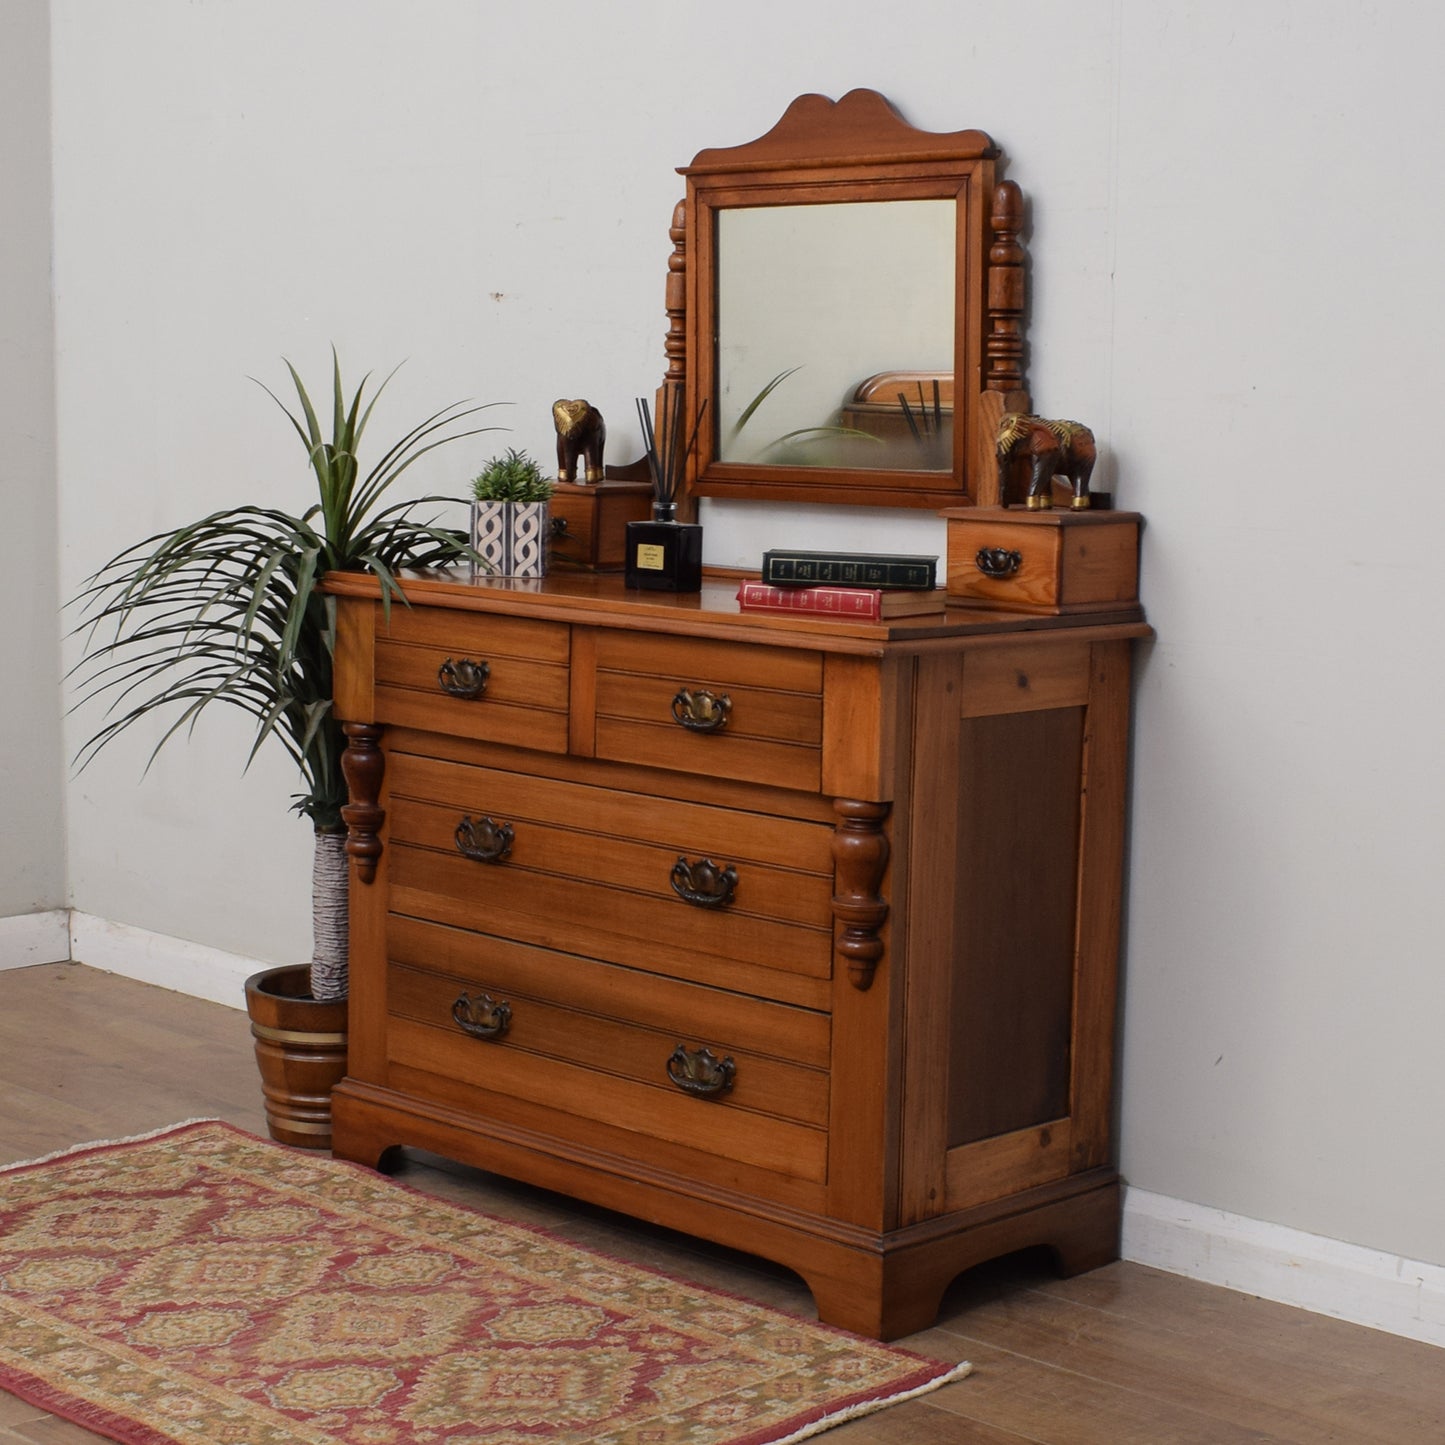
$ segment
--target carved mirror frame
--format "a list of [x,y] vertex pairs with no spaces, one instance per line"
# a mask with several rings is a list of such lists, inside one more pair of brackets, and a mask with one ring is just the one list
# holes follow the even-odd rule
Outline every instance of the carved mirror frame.
[[1000,151],[983,131],[923,132],[908,124],[884,97],[872,90],[853,90],[836,102],[815,93],[796,98],[770,132],[741,146],[702,150],[686,168],[687,196],[674,213],[667,304],[670,319],[664,392],[684,388],[686,417],[696,417],[705,398],[712,418],[718,417],[718,213],[737,206],[775,206],[902,199],[947,199],[955,202],[952,459],[948,470],[926,471],[779,465],[719,460],[716,425],[703,423],[689,475],[694,496],[915,508],[998,504],[993,438],[999,414],[1028,407],[1024,375],[1025,252],[1019,236],[1024,216],[1018,186],[998,178]]

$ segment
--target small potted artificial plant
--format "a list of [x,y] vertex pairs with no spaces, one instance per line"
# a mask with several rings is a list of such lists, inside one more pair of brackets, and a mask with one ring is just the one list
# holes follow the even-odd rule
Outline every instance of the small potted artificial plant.
[[333,351],[332,436],[326,440],[301,378],[287,361],[302,415],[294,414],[264,383],[299,435],[317,484],[318,499],[300,514],[251,505],[229,508],[127,547],[90,577],[80,592],[85,653],[74,671],[82,702],[108,702],[106,722],[80,750],[80,767],[122,731],[144,719],[171,718],[155,749],[191,726],[211,702],[232,704],[256,720],[250,758],[271,737],[288,751],[300,771],[302,787],[292,806],[312,822],[315,838],[312,895],[314,950],[311,964],[265,970],[246,982],[271,1135],[287,1143],[324,1149],[330,1142],[330,1086],[345,1072],[349,875],[341,810],[348,796],[341,764],[345,738],[331,708],[336,608],[319,584],[328,571],[365,571],[377,578],[384,609],[405,600],[397,574],[403,569],[445,566],[475,557],[463,533],[413,515],[415,507],[457,499],[432,497],[380,505],[385,493],[411,464],[439,445],[494,428],[456,426],[485,407],[454,403],[411,428],[363,475],[356,458],[363,432],[389,376],[364,403],[368,375],[348,403]]
[[472,543],[483,568],[500,576],[539,577],[546,576],[550,530],[550,504],[555,484],[544,475],[538,463],[524,451],[512,449],[489,460],[473,480]]

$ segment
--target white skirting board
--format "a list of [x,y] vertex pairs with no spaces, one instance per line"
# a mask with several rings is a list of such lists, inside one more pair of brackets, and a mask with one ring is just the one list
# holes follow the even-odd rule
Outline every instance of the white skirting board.
[[53,910],[0,918],[0,971],[42,964],[67,961],[70,957],[69,914],[66,909]]
[[[1136,1189],[1125,1188],[1121,1253],[1126,1260],[1440,1346],[1445,1346],[1445,1266],[1424,1263]],[[268,965],[251,959],[81,913],[60,911],[0,919],[0,969],[73,959],[96,968],[238,1008],[244,1008],[244,979]]]
[[1126,1260],[1439,1346],[1445,1346],[1445,1266],[1421,1262],[1133,1188],[1125,1188],[1121,1253]]
[[245,1009],[244,983],[249,976],[271,965],[210,947],[109,921],[77,911],[70,912],[70,958],[89,966],[239,1009]]

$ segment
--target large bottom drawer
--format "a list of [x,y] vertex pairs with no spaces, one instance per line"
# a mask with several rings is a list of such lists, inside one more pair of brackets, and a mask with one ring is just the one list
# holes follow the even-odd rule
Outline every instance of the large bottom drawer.
[[830,1023],[826,1014],[675,980],[411,918],[393,916],[389,925],[387,1068],[405,1072],[407,1091],[452,1105],[486,1094],[490,1112],[516,1110],[516,1121],[535,1122],[537,1109],[548,1110],[557,1133],[583,1142],[597,1125],[635,1142],[634,1157],[646,1158],[659,1141],[818,1184],[826,1179]]

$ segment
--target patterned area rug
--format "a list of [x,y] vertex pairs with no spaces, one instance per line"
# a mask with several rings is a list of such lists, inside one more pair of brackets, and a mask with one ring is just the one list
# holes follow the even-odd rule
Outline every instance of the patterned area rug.
[[194,1122],[141,1139],[94,1145],[0,1171],[0,1388],[128,1445],[783,1445],[959,1378],[969,1367],[944,1365],[589,1252],[548,1235],[428,1197],[357,1166],[281,1147],[217,1122]]

